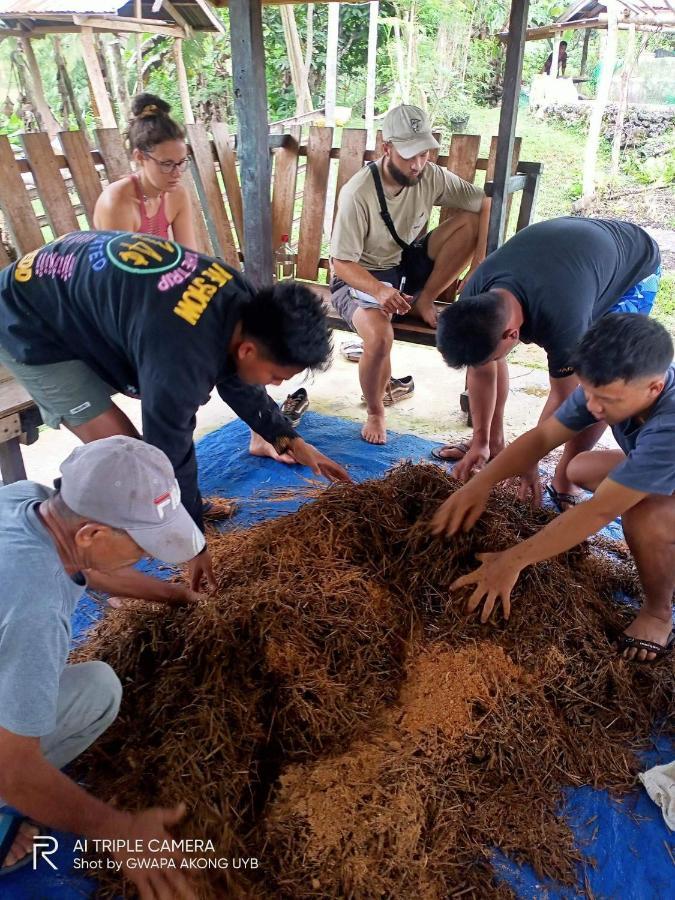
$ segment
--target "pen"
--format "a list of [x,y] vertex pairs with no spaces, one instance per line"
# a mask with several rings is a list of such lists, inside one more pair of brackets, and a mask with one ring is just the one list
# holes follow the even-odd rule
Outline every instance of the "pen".
[[404,288],[406,283],[406,276],[402,276],[399,289],[399,293],[403,293]]

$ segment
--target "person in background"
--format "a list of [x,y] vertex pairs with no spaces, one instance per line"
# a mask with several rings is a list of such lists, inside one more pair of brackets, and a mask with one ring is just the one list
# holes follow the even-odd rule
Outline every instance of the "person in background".
[[[94,225],[97,230],[114,230],[136,232],[170,239],[190,250],[204,253],[208,249],[197,245],[191,200],[182,178],[190,163],[183,127],[170,116],[171,105],[154,94],[142,93],[134,98],[132,106],[133,117],[129,125],[127,136],[136,171],[107,186],[98,198],[94,212]],[[291,464],[296,462],[290,453],[279,454],[273,445],[252,430],[249,448],[251,454]],[[309,404],[305,388],[301,388],[287,397],[282,410],[295,427]]]
[[[32,861],[34,837],[46,827],[88,838],[116,840],[119,849],[112,854],[122,865],[123,874],[134,883],[143,900],[165,897],[191,898],[196,895],[178,868],[145,868],[137,862],[168,861],[173,853],[147,853],[152,844],[171,840],[171,828],[184,817],[184,803],[172,809],[155,808],[125,811],[95,797],[60,770],[87,749],[117,718],[123,688],[112,667],[100,660],[67,664],[71,641],[71,616],[87,586],[87,572],[92,568],[109,573],[136,562],[144,555],[151,555],[173,565],[186,562],[201,550],[205,540],[182,504],[172,465],[162,451],[132,437],[115,436],[77,447],[61,466],[57,490],[26,480],[0,488],[0,675],[0,879]],[[137,840],[144,847],[137,857],[134,853]]]
[[[363,352],[359,360],[359,376],[368,416],[360,434],[364,440],[373,444],[386,444],[385,404],[410,395],[414,389],[413,378],[391,379],[391,351],[394,337],[392,316],[409,314],[435,329],[437,317],[434,301],[469,265],[478,245],[483,246],[479,236],[479,214],[486,200],[484,190],[429,160],[431,152],[439,148],[426,113],[418,107],[406,104],[390,109],[383,121],[383,157],[358,171],[341,190],[330,243],[332,278],[330,287],[333,306],[349,327],[363,339]],[[424,235],[423,231],[435,204],[450,209],[449,219]]]
[[[567,42],[563,40],[559,43],[557,77],[565,77],[566,66],[567,62]],[[548,56],[542,70],[542,74],[550,75],[551,71],[553,56],[552,51]]]
[[661,324],[644,316],[622,313],[603,316],[586,332],[570,360],[579,385],[559,408],[533,429],[515,440],[463,487],[455,492],[438,508],[431,525],[433,533],[450,536],[472,528],[485,509],[492,486],[532,469],[551,450],[594,428],[599,421],[610,426],[619,449],[582,452],[569,461],[564,477],[594,494],[590,499],[568,509],[530,538],[502,552],[477,554],[481,567],[453,582],[451,591],[471,584],[474,588],[466,606],[469,613],[483,603],[481,622],[486,622],[496,604],[501,602],[505,620],[510,616],[512,591],[523,569],[554,557],[579,544],[621,515],[624,536],[635,562],[645,599],[632,622],[618,638],[618,647],[624,658],[638,662],[654,662],[672,651],[675,639],[672,618],[672,605],[675,586],[675,373],[672,338]]
[[133,117],[127,132],[132,158],[136,166],[135,172],[108,185],[98,198],[94,212],[94,227],[98,230],[114,230],[136,232],[172,239],[191,250],[206,250],[197,246],[190,195],[181,180],[190,162],[183,128],[169,116],[170,105],[157,96],[144,92],[134,98],[132,106]]

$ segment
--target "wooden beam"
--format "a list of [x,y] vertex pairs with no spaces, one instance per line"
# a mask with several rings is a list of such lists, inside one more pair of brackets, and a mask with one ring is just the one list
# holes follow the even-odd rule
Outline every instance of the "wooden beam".
[[272,227],[270,194],[271,158],[268,145],[267,94],[265,79],[261,0],[229,0],[232,64],[235,104],[239,126],[239,137],[237,151],[240,164],[244,217],[244,259],[246,276],[257,286],[271,283],[273,275]]
[[77,218],[47,134],[41,133],[26,133],[21,135],[22,141],[26,155],[30,163],[39,198],[42,203],[53,233],[54,238],[79,230]]
[[337,74],[340,6],[337,2],[328,6],[328,19],[325,82],[325,111],[326,127],[335,127],[335,112],[337,92]]
[[167,23],[159,23],[155,20],[129,19],[118,17],[108,19],[104,17],[74,16],[74,23],[84,31],[85,28],[113,33],[123,32],[141,34],[150,33],[164,36],[185,38],[187,36],[184,29],[177,25],[171,25]]
[[109,183],[116,181],[130,174],[131,168],[123,138],[118,129],[96,129],[96,136],[105,168]]
[[204,199],[203,210],[208,223],[213,227],[212,239],[217,255],[222,257],[232,268],[239,269],[239,262],[237,252],[234,245],[231,226],[217,178],[215,162],[211,145],[204,126],[200,123],[186,126],[198,178],[197,189],[202,188]]
[[372,0],[369,4],[369,28],[366,83],[365,116],[365,122],[367,134],[367,148],[371,147],[374,140],[374,110],[376,83],[376,65],[379,9],[379,0]]
[[83,27],[80,39],[82,47],[83,56],[87,73],[94,97],[100,122],[103,128],[116,128],[117,124],[95,47],[93,32],[90,27]]
[[84,209],[89,227],[94,228],[93,217],[95,205],[102,190],[100,178],[94,164],[93,155],[90,150],[85,133],[76,131],[62,131],[59,136],[76,190]]
[[22,177],[8,138],[4,135],[0,135],[0,170],[2,174],[0,181],[0,208],[3,213],[6,225],[12,237],[12,243],[21,256],[44,245],[45,241]]
[[48,133],[51,140],[55,138],[61,127],[56,120],[45,98],[42,80],[40,72],[30,39],[22,36],[21,41],[22,48],[26,58],[30,72],[34,98],[37,107],[36,111],[43,129]]
[[236,168],[235,154],[230,142],[229,130],[226,123],[220,122],[213,122],[211,128],[226,193],[240,248],[244,246],[244,225],[241,189]]
[[188,82],[182,50],[182,39],[176,38],[173,44],[173,53],[176,66],[178,84],[184,121],[186,125],[191,125],[195,124],[195,118],[190,99]]
[[509,26],[509,40],[507,46],[503,91],[498,132],[493,191],[487,241],[487,254],[493,251],[503,243],[508,209],[506,185],[512,173],[512,163],[522,71],[529,0],[513,0]]

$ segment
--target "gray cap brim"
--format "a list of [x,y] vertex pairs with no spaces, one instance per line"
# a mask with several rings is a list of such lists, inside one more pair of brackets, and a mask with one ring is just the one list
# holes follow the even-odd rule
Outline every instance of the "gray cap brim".
[[391,141],[399,154],[405,159],[409,159],[428,150],[437,149],[441,148],[439,144],[430,132],[420,134],[413,139],[405,141],[393,140]]
[[143,551],[156,559],[171,565],[184,563],[195,557],[205,547],[205,540],[204,536],[182,505],[168,522],[139,529],[125,529],[130,537],[140,546]]

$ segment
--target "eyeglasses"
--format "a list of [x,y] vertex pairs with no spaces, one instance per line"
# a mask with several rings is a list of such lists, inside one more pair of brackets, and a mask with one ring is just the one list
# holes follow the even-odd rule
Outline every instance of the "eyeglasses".
[[185,173],[189,163],[189,157],[185,157],[177,162],[169,160],[159,160],[150,154],[146,152],[144,156],[154,161],[164,174],[173,174],[174,170],[180,173]]

